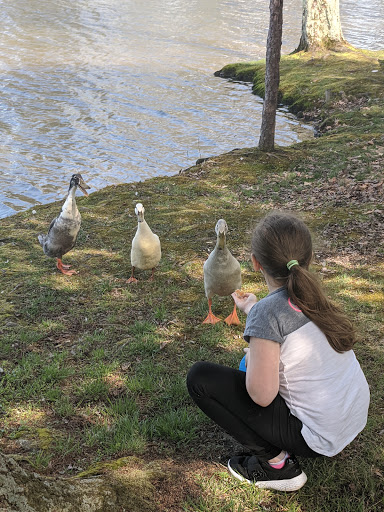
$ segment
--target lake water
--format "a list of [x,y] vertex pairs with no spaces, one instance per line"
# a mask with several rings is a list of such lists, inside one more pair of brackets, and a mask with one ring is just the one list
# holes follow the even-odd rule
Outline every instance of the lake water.
[[[264,58],[269,19],[268,0],[124,0],[2,0],[0,14],[2,30],[0,36],[0,218],[37,204],[62,199],[66,194],[71,174],[79,171],[94,191],[110,184],[142,180],[159,175],[171,175],[193,164],[197,158],[223,153],[237,147],[256,146],[258,141],[262,107],[261,99],[250,94],[250,85],[227,81],[213,76],[214,72],[229,63]],[[384,48],[384,3],[380,0],[341,0],[341,17],[345,37],[356,46],[373,49]],[[301,25],[301,0],[285,0],[284,12],[283,53],[290,53],[299,43]],[[311,135],[311,128],[301,124],[283,108],[278,112],[276,139],[277,144],[288,145]]]

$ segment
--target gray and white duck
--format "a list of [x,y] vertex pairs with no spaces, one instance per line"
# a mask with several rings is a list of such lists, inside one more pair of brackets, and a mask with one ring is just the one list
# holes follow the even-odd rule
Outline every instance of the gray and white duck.
[[[241,269],[240,264],[227,248],[226,238],[228,231],[227,222],[223,219],[218,219],[215,229],[217,236],[216,246],[205,262],[203,268],[205,293],[208,300],[209,312],[203,323],[208,323],[215,324],[221,320],[212,313],[212,298],[214,295],[223,296],[228,296],[237,290],[241,288]],[[229,325],[233,324],[238,326],[239,322],[235,304],[232,312],[224,321]]]
[[70,265],[64,265],[61,258],[74,247],[81,225],[81,216],[77,208],[75,196],[78,187],[87,197],[88,195],[86,189],[90,188],[84,181],[81,174],[73,174],[71,178],[68,193],[60,214],[51,222],[47,235],[42,234],[38,235],[38,239],[42,247],[45,254],[49,257],[56,258],[57,262],[57,269],[62,273],[70,276],[77,273],[75,270],[70,270]]
[[138,224],[136,233],[132,241],[131,254],[131,261],[132,269],[131,276],[128,280],[128,283],[136,282],[138,281],[134,276],[134,270],[137,268],[141,270],[146,270],[151,269],[152,273],[149,280],[153,280],[155,268],[158,264],[161,258],[161,245],[159,237],[157,234],[153,233],[151,229],[144,218],[145,209],[141,203],[137,203],[135,209],[135,214],[137,217]]

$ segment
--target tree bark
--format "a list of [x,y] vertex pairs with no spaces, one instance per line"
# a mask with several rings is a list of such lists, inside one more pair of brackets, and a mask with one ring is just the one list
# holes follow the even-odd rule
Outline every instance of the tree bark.
[[300,42],[298,47],[295,51],[302,51],[328,49],[338,49],[347,44],[343,37],[340,19],[340,15],[339,0],[303,0],[302,23],[302,32]]
[[270,21],[267,41],[266,62],[265,87],[265,95],[263,107],[261,130],[259,142],[259,149],[266,151],[272,151],[274,147],[276,116],[280,75],[279,66],[280,62],[282,38],[283,10],[283,0],[270,0]]

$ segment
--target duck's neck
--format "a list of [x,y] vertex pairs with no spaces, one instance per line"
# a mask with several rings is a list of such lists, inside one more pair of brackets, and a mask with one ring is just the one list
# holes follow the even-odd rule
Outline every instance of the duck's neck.
[[218,236],[217,239],[216,249],[220,250],[224,250],[226,247],[226,240],[225,236]]
[[77,207],[75,197],[76,189],[77,189],[76,185],[69,188],[68,194],[66,200],[63,206],[62,211],[64,216],[73,217],[75,216],[77,211]]
[[144,219],[142,221],[138,222],[138,230],[142,236],[152,233],[152,232],[147,223]]

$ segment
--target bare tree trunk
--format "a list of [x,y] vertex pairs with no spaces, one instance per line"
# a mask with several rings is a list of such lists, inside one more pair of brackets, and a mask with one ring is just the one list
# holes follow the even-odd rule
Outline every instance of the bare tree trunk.
[[340,19],[340,15],[339,0],[303,0],[302,27],[302,32],[300,42],[296,51],[320,50],[325,48],[330,49],[336,49],[346,44],[346,42],[343,37]]
[[266,61],[265,88],[265,95],[263,107],[261,130],[259,142],[259,149],[266,151],[272,151],[274,147],[277,101],[278,101],[278,92],[280,76],[279,68],[281,51],[282,38],[283,10],[283,0],[270,0],[270,22],[267,42]]

